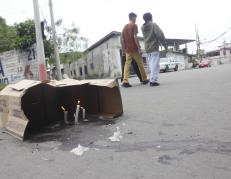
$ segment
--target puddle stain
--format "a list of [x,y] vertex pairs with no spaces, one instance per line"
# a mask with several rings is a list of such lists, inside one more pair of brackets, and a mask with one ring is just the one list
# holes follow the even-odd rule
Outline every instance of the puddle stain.
[[174,127],[175,125],[170,123],[164,122],[162,124],[163,127]]
[[31,133],[27,137],[27,142],[30,143],[34,144],[35,143],[39,144],[39,150],[53,150],[54,148],[47,145],[42,147],[41,145],[47,142],[51,142],[60,143],[58,147],[56,146],[59,150],[68,151],[73,148],[75,148],[77,144],[81,143],[81,145],[88,146],[92,146],[94,143],[96,141],[105,139],[105,136],[109,136],[111,133],[110,128],[108,127],[103,128],[98,126],[112,126],[116,122],[113,121],[98,121],[94,122],[86,122],[82,123],[79,125],[69,125],[65,126],[61,124],[60,125],[56,124],[52,126],[47,127],[47,128],[42,130],[42,131]]
[[166,155],[164,155],[158,158],[158,162],[165,165],[169,165],[172,163],[169,161],[173,160],[170,156]]
[[[58,125],[48,128],[41,132],[37,135],[32,136],[27,142],[32,144],[36,143],[41,144],[52,141],[60,145],[56,146],[59,150],[68,151],[73,148],[78,144],[80,144],[90,148],[95,148],[109,150],[113,150],[116,152],[121,152],[144,151],[149,149],[153,149],[157,151],[167,151],[180,150],[179,155],[190,155],[194,154],[198,152],[206,152],[222,154],[231,156],[231,142],[224,142],[216,140],[191,139],[179,140],[171,140],[167,141],[161,140],[141,142],[125,143],[123,141],[115,144],[107,141],[107,136],[109,137],[112,133],[112,129],[114,126],[115,122],[111,121],[100,121],[96,122],[91,122],[83,123],[77,126],[69,126],[63,127],[62,125]],[[43,150],[53,150],[53,147],[49,147],[49,144],[44,147],[43,145]],[[100,126],[104,126],[106,125],[109,127],[98,127]],[[103,144],[99,141],[105,141]]]

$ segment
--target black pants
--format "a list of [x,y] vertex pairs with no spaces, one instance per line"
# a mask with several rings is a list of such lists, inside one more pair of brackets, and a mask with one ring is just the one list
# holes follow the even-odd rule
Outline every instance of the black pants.
[[[142,78],[137,64],[135,60],[133,59],[131,64],[133,68],[133,69],[140,81],[141,82],[142,82]],[[121,81],[123,81],[124,73],[124,69],[126,58],[126,56],[122,56],[122,62],[121,60],[122,68],[122,74]]]

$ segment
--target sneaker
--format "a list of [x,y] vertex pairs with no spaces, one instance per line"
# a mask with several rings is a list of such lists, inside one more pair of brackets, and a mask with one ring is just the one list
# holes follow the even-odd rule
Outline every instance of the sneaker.
[[149,83],[149,80],[146,80],[142,81],[142,84],[145,85]]
[[122,83],[122,86],[126,88],[132,87],[133,86],[128,83]]
[[150,86],[152,87],[154,86],[158,86],[161,85],[157,82],[150,82]]

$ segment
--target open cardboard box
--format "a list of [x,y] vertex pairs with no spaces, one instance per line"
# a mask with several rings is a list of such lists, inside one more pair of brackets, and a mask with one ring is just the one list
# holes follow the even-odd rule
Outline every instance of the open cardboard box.
[[60,106],[63,106],[68,112],[68,120],[72,121],[76,109],[77,101],[80,100],[80,103],[86,110],[87,115],[92,115],[108,119],[112,119],[123,114],[123,110],[122,101],[118,84],[115,80],[84,80],[80,81],[71,79],[66,79],[61,81],[54,81],[44,82],[29,80],[23,80],[15,84],[9,85],[0,92],[0,125],[6,128],[8,133],[20,139],[24,140],[25,131],[29,129],[40,129],[50,124],[63,120],[63,112]]

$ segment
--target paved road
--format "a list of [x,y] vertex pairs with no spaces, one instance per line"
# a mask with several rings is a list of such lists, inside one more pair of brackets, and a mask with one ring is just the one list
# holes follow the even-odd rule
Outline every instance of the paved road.
[[[194,178],[203,179],[231,179],[231,173],[231,65],[224,65],[214,68],[168,73],[160,75],[161,86],[152,88],[148,86],[141,86],[136,78],[132,78],[131,82],[134,86],[129,89],[121,89],[123,100],[125,114],[113,124],[109,124],[101,122],[92,123],[78,127],[71,127],[50,133],[45,133],[25,142],[21,142],[4,133],[0,134],[0,179],[19,178],[29,179],[36,178],[54,178],[119,179],[190,179]],[[73,148],[80,144],[91,148],[80,157],[76,156],[69,151]],[[120,142],[112,143],[108,139],[116,129],[117,125],[120,127],[123,138]]]

